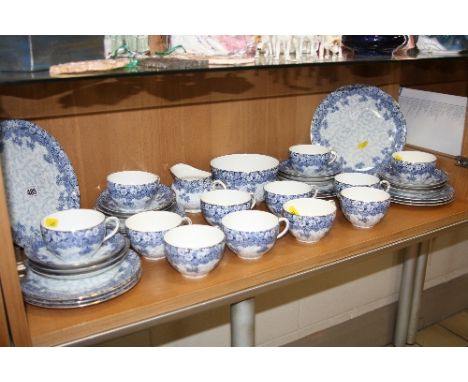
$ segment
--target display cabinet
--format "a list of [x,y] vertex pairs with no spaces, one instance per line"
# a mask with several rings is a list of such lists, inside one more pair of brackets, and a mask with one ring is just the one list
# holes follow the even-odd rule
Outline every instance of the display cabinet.
[[[289,145],[310,142],[310,125],[315,110],[324,97],[343,84],[361,83],[378,86],[396,98],[401,86],[465,96],[468,92],[467,56],[404,59],[386,58],[280,64],[255,64],[239,67],[221,67],[200,69],[142,72],[132,70],[69,78],[49,78],[46,73],[0,74],[0,119],[26,119],[38,124],[56,138],[68,155],[78,176],[82,207],[92,208],[100,192],[104,189],[107,174],[124,169],[143,169],[159,174],[163,183],[169,185],[172,181],[168,167],[180,161],[208,171],[211,158],[228,153],[262,153],[286,160]],[[143,275],[139,283],[127,293],[107,302],[79,309],[61,310],[39,308],[23,303],[10,228],[3,179],[0,175],[0,236],[1,240],[0,275],[4,306],[0,305],[0,341],[4,344],[5,313],[14,346],[87,345],[224,304],[232,304],[233,320],[241,301],[253,299],[257,294],[307,277],[338,264],[366,256],[385,254],[387,250],[407,247],[468,223],[468,170],[456,165],[453,157],[438,153],[440,167],[448,172],[450,182],[456,189],[456,201],[440,207],[413,207],[393,204],[384,220],[371,230],[359,230],[351,226],[339,211],[334,226],[328,236],[313,246],[300,244],[290,235],[279,241],[268,255],[255,262],[242,261],[227,249],[219,266],[205,278],[197,280],[185,279],[164,261],[150,262],[143,260]],[[468,140],[466,132],[462,153],[468,156]],[[203,222],[203,217],[192,215],[194,221]]]

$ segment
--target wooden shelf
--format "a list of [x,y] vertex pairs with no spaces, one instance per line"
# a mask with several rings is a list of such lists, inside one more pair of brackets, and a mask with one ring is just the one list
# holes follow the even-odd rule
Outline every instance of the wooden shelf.
[[[184,278],[165,261],[152,262],[143,260],[143,275],[141,281],[129,292],[112,300],[90,307],[67,310],[46,309],[27,305],[27,313],[33,345],[44,346],[91,343],[103,339],[112,332],[123,332],[127,330],[148,327],[169,318],[173,319],[195,312],[201,308],[234,302],[301,278],[341,262],[372,254],[377,256],[383,250],[400,248],[414,241],[423,239],[464,224],[468,222],[468,200],[457,199],[449,205],[436,207],[414,207],[392,204],[386,217],[374,228],[367,230],[354,228],[339,211],[331,232],[318,243],[310,245],[298,243],[290,233],[278,241],[273,249],[257,261],[243,261],[227,249],[220,265],[203,279],[193,280]],[[189,215],[197,222],[203,222],[201,215]]]
[[[343,85],[362,83],[378,86],[396,98],[401,86],[463,96],[467,96],[467,56],[453,58],[377,61],[338,62],[328,64],[272,65],[167,73],[114,73],[88,78],[55,79],[30,77],[17,78],[4,74],[0,81],[0,118],[30,119],[55,137],[69,157],[76,172],[80,186],[82,208],[93,207],[97,197],[104,187],[107,174],[122,169],[143,169],[159,174],[163,183],[171,184],[170,166],[181,161],[208,170],[212,157],[237,152],[257,152],[286,160],[288,147],[293,144],[310,142],[310,125],[315,109],[330,92]],[[453,165],[453,158],[442,156],[440,164],[449,174],[450,183],[455,187],[457,198],[453,203],[445,206],[426,208],[392,205],[386,218],[372,230],[360,230],[352,227],[339,212],[331,233],[316,245],[302,245],[289,234],[258,262],[243,262],[228,250],[219,266],[203,280],[186,280],[164,261],[154,263],[143,261],[143,278],[132,290],[113,300],[82,309],[58,310],[34,307],[23,303],[11,236],[3,177],[0,170],[0,237],[2,244],[0,255],[0,280],[12,343],[17,346],[40,345],[89,344],[219,305],[233,303],[348,261],[368,255],[377,255],[388,249],[400,248],[464,224],[468,221],[468,195],[467,170]],[[468,155],[468,135],[466,127],[462,155]]]

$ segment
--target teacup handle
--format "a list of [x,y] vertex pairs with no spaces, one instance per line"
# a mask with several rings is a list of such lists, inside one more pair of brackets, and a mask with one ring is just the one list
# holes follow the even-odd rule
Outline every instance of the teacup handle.
[[287,219],[283,217],[279,218],[279,225],[282,222],[286,223],[285,224],[285,226],[283,230],[278,234],[277,239],[281,238],[282,237],[288,232],[289,228],[289,223],[288,219]]
[[319,188],[317,186],[313,185],[312,186],[311,192],[312,190],[313,192],[313,196],[312,194],[311,198],[316,198],[317,195],[319,191]]
[[251,204],[250,209],[254,209],[256,205],[256,200],[255,195],[254,193],[250,193],[251,197]]
[[192,220],[188,217],[183,217],[181,221],[181,225],[190,225],[192,224]]
[[216,188],[216,186],[221,186],[222,189],[227,189],[227,186],[220,180],[214,180],[212,183],[212,190],[215,190]]
[[389,182],[386,180],[381,180],[379,183],[380,187],[385,191],[388,192],[390,188],[391,187]]
[[108,240],[116,234],[119,229],[120,225],[120,220],[116,217],[112,216],[105,218],[105,223],[106,227],[109,222],[114,222],[115,226],[111,232],[107,235],[104,237],[103,242],[107,241]]
[[333,163],[337,160],[338,156],[339,155],[335,152],[337,151],[332,150],[330,151],[331,157],[332,157],[328,163],[328,164],[332,164]]

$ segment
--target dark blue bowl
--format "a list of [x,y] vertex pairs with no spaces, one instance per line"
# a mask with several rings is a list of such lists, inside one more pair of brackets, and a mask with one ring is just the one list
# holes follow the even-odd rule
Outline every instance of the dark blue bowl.
[[351,48],[356,56],[387,56],[392,54],[394,50],[403,45],[407,41],[407,37],[403,35],[398,35],[394,36],[390,35],[342,35],[342,44],[346,47]]

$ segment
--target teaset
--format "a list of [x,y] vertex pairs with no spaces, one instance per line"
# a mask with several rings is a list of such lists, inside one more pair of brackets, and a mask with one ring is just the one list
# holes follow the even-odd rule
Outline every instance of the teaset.
[[[138,283],[142,272],[141,261],[166,261],[186,278],[203,278],[220,263],[227,247],[239,258],[246,261],[258,261],[290,232],[297,245],[316,243],[331,235],[338,208],[353,227],[369,229],[384,221],[391,203],[419,206],[438,206],[452,202],[455,196],[446,173],[437,167],[435,155],[419,151],[405,151],[406,124],[398,106],[391,96],[374,86],[355,84],[342,87],[329,94],[316,110],[311,123],[311,144],[295,144],[288,148],[287,159],[281,161],[268,155],[237,153],[215,157],[209,162],[210,172],[177,162],[169,168],[174,180],[170,186],[161,183],[159,175],[147,171],[129,170],[110,173],[106,179],[106,189],[98,195],[94,209],[79,209],[79,193],[76,177],[71,166],[58,166],[67,159],[65,153],[45,131],[26,121],[14,121],[2,126],[23,135],[4,140],[3,144],[26,155],[29,162],[39,162],[49,177],[63,179],[70,189],[64,190],[53,184],[37,181],[45,188],[54,188],[52,194],[66,194],[66,203],[61,199],[48,211],[37,210],[34,217],[22,210],[24,202],[8,206],[13,215],[15,242],[25,248],[27,271],[21,282],[25,301],[34,305],[51,308],[74,308],[98,303],[121,295]],[[29,147],[23,140],[29,130],[40,135],[49,143],[43,147],[55,161],[50,162],[24,150]],[[185,213],[200,213],[207,224],[194,224]],[[19,169],[12,167],[6,173],[15,173]],[[256,208],[263,203],[266,210]]]

